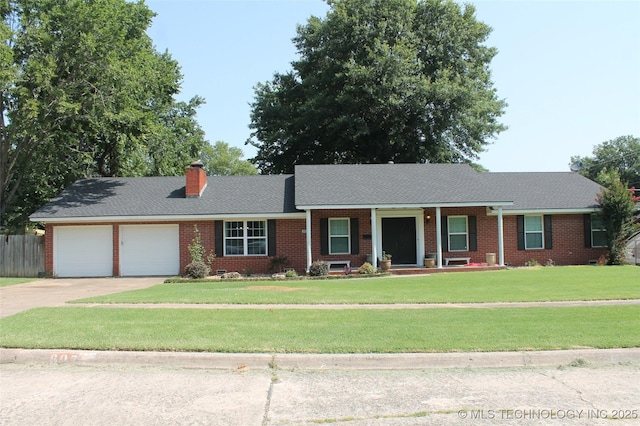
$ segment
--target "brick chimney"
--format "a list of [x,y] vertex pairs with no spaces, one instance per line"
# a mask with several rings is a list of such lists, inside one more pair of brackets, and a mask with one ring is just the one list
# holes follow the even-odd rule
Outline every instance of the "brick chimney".
[[187,198],[191,198],[200,197],[205,188],[207,184],[207,178],[206,173],[204,170],[204,166],[201,161],[194,161],[186,170],[186,179],[185,194]]

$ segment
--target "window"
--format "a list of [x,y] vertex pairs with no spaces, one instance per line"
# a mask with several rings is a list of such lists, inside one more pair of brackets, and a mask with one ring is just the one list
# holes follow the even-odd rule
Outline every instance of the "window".
[[524,229],[525,249],[540,249],[544,248],[543,216],[524,216]]
[[267,229],[265,221],[230,221],[225,223],[224,240],[225,247],[224,250],[225,255],[267,255]]
[[607,243],[606,236],[606,231],[602,220],[598,214],[591,214],[591,237],[592,247],[606,247]]
[[329,254],[350,254],[350,222],[348,218],[341,218],[339,219],[329,219]]
[[447,218],[448,222],[448,243],[449,251],[468,251],[468,229],[467,216],[450,216]]

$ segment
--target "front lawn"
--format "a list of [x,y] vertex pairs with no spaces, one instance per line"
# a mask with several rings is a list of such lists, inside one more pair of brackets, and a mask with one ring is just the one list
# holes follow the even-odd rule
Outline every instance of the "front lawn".
[[41,308],[28,311],[0,320],[0,346],[26,348],[58,348],[104,350],[141,350],[267,353],[276,352],[299,353],[379,353],[536,350],[586,348],[640,347],[640,306],[618,306],[551,308],[449,309],[400,310],[242,310],[78,308]]
[[495,271],[436,274],[425,276],[384,277],[371,279],[286,281],[253,282],[225,280],[201,283],[160,284],[146,289],[81,300],[76,302],[107,303],[220,303],[243,304],[322,304],[425,303],[454,303],[583,300],[640,299],[640,268],[634,266],[614,267],[578,266],[507,270]]
[[20,278],[4,277],[0,277],[0,287],[26,283],[37,280],[34,278]]

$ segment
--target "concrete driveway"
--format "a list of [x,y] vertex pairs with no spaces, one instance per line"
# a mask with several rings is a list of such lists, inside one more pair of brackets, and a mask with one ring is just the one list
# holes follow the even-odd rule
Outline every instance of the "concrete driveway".
[[103,295],[125,291],[146,288],[163,282],[166,277],[129,277],[125,278],[77,278],[37,280],[29,283],[0,287],[0,319],[26,310],[38,307],[51,307],[64,305],[65,302],[78,299]]

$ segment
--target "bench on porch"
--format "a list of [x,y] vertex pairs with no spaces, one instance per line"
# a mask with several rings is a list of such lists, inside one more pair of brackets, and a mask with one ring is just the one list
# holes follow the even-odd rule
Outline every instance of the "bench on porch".
[[350,264],[350,260],[323,260],[323,262],[327,264],[329,268],[330,271],[332,267],[334,265],[341,265],[351,268]]
[[448,258],[444,258],[445,264],[445,266],[449,266],[449,263],[452,262],[464,262],[464,264],[468,264],[470,261],[470,257],[446,257]]

